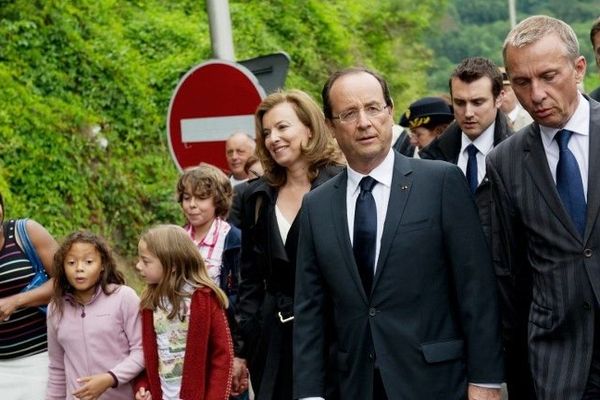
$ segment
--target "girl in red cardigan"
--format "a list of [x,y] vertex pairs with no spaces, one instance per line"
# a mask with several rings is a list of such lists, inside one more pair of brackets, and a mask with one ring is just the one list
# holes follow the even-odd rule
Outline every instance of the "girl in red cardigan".
[[159,225],[143,234],[138,245],[139,260],[136,267],[147,284],[141,300],[143,344],[146,372],[137,379],[135,386],[135,400],[226,400],[229,396],[231,383],[233,354],[231,337],[225,313],[228,303],[227,297],[209,278],[205,265],[196,247],[183,228],[173,225]]

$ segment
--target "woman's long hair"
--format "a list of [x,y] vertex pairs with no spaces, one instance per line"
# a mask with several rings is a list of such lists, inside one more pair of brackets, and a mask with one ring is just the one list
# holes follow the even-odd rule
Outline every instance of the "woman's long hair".
[[310,131],[312,136],[301,150],[303,156],[308,164],[308,177],[311,182],[316,178],[321,168],[328,165],[338,164],[336,160],[341,160],[340,151],[327,125],[322,111],[313,99],[305,92],[298,90],[280,91],[271,94],[264,99],[258,107],[255,114],[256,136],[256,153],[263,166],[265,179],[273,186],[280,187],[286,183],[286,169],[275,162],[265,145],[265,139],[263,131],[263,119],[265,114],[276,106],[282,103],[289,103],[293,108],[298,118]]
[[148,251],[156,257],[162,265],[163,273],[161,281],[155,284],[148,284],[141,296],[141,308],[154,310],[159,308],[167,312],[163,300],[167,300],[172,306],[167,318],[171,319],[184,314],[181,309],[183,299],[191,295],[185,291],[184,285],[189,285],[194,288],[201,287],[210,288],[216,295],[222,307],[227,309],[228,305],[227,296],[212,280],[209,276],[206,267],[198,249],[184,229],[175,225],[157,225],[143,234],[140,239],[146,244]]

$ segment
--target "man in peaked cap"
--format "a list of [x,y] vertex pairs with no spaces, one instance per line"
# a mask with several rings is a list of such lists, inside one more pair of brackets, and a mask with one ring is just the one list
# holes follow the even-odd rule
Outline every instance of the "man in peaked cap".
[[418,151],[424,148],[443,133],[450,123],[454,118],[452,109],[448,103],[441,97],[424,97],[412,103],[407,111],[402,116],[399,122],[401,126],[409,128],[411,133],[411,144],[417,148],[414,153],[414,157],[419,157]]

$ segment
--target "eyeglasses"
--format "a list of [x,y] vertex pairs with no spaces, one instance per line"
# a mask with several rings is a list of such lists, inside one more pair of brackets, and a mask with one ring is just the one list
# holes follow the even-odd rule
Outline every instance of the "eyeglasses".
[[366,115],[368,119],[378,116],[383,113],[385,109],[389,107],[388,105],[372,104],[360,108],[347,110],[340,113],[336,116],[333,116],[332,119],[338,119],[342,123],[353,123],[359,120],[361,108]]

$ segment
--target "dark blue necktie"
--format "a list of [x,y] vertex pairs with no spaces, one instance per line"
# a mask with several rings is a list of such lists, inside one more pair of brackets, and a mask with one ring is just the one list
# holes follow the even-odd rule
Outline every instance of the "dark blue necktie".
[[577,161],[573,154],[567,146],[573,132],[566,130],[561,130],[556,133],[555,139],[559,147],[559,159],[556,171],[556,184],[558,192],[564,205],[571,217],[582,237],[585,230],[586,208],[586,203],[580,171]]
[[360,186],[361,190],[356,202],[354,224],[353,251],[365,292],[370,295],[373,278],[373,274],[375,262],[377,223],[377,214],[375,202],[371,192],[377,181],[369,176],[367,176],[361,179]]
[[472,193],[475,194],[478,184],[478,179],[477,156],[478,150],[473,144],[469,144],[466,148],[468,155],[468,159],[466,171],[466,177],[470,188]]

